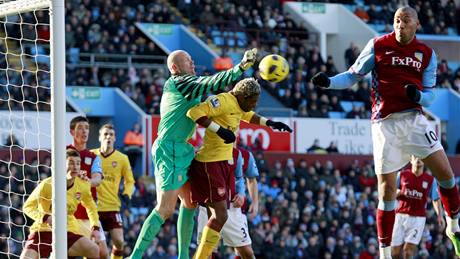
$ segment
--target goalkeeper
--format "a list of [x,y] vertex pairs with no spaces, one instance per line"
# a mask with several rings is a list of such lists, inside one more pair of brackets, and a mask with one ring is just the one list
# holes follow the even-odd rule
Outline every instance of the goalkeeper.
[[[99,258],[99,248],[97,244],[100,240],[99,219],[95,202],[92,197],[90,183],[79,178],[81,160],[78,151],[71,149],[67,149],[66,153],[67,167],[67,244],[69,257],[83,256],[89,258]],[[35,189],[23,205],[23,210],[25,214],[35,221],[30,228],[30,234],[21,255],[21,259],[30,258],[28,259],[48,258],[51,252],[52,232],[51,233],[52,221],[51,209],[52,195],[52,178],[48,177],[42,181]],[[78,222],[74,214],[80,202],[86,209],[88,213],[90,224],[92,226],[91,239],[82,235]]]
[[194,224],[194,215],[196,206],[190,202],[190,186],[187,182],[187,171],[194,157],[194,147],[187,142],[195,130],[195,123],[186,116],[187,111],[192,107],[200,103],[202,95],[218,90],[222,90],[228,85],[237,81],[244,71],[250,68],[255,60],[257,49],[245,51],[242,61],[236,66],[226,71],[220,72],[212,76],[196,76],[194,63],[191,57],[186,51],[176,50],[167,57],[167,65],[172,76],[165,82],[160,106],[161,116],[158,131],[158,136],[153,145],[152,154],[155,166],[155,176],[157,191],[157,205],[147,218],[142,227],[131,256],[132,259],[141,259],[143,254],[159,231],[164,222],[173,214],[178,196],[181,200],[177,227],[179,259],[189,258],[189,250]]

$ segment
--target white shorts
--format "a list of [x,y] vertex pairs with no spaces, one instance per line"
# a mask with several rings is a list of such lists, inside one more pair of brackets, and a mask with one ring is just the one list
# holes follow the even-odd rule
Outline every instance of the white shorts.
[[419,158],[423,159],[435,152],[443,148],[438,137],[426,118],[421,114],[417,112],[407,112],[405,113],[396,113],[383,120],[372,123],[372,131],[373,151],[375,170],[375,174],[385,174],[395,172],[399,170],[407,164],[410,160],[411,154]]
[[[251,245],[252,241],[249,235],[247,217],[241,212],[241,208],[233,208],[231,205],[231,208],[227,210],[228,218],[221,231],[221,235],[224,245],[230,247],[241,247]],[[206,224],[208,220],[207,211],[205,207],[201,206],[199,207],[198,224],[198,230],[197,228],[198,235],[197,240],[198,244],[200,243],[203,229]]]
[[[77,221],[79,225],[80,233],[81,235],[91,239],[92,230],[91,229],[91,225],[89,219],[83,220],[85,219],[77,219]],[[100,222],[99,221],[100,231],[100,237],[101,241],[105,241],[106,239],[104,231]]]
[[426,217],[412,216],[405,214],[397,213],[395,219],[395,223],[393,229],[391,246],[400,246],[405,243],[409,243],[417,245],[420,243],[421,238],[422,238],[426,220]]

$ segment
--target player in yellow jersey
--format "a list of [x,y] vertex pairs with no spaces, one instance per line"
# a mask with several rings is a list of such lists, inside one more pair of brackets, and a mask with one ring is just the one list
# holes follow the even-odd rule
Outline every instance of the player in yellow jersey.
[[[99,248],[97,244],[88,238],[81,235],[77,220],[74,215],[80,201],[87,210],[92,229],[91,238],[98,242],[100,241],[99,220],[96,205],[91,195],[90,187],[90,183],[79,178],[81,161],[79,152],[68,148],[66,153],[67,167],[67,237],[68,257],[82,256],[90,258],[97,258],[99,255]],[[48,258],[51,252],[52,234],[52,219],[51,215],[52,191],[52,180],[50,176],[39,183],[23,206],[24,213],[35,221],[30,228],[30,234],[21,255],[21,259],[29,259]]]
[[109,232],[112,240],[113,245],[111,255],[111,259],[121,259],[123,255],[123,242],[124,244],[122,219],[120,213],[121,202],[119,196],[119,188],[122,176],[124,181],[124,190],[122,194],[126,199],[130,199],[134,188],[134,179],[128,157],[114,148],[114,145],[116,137],[114,128],[112,124],[104,124],[99,131],[99,135],[100,149],[90,150],[100,157],[102,162],[102,169],[104,173],[104,178],[101,184],[97,187],[98,199],[98,208],[100,220],[102,225],[102,229]]
[[232,160],[233,143],[236,139],[235,135],[241,120],[254,124],[264,125],[282,131],[292,132],[289,126],[281,122],[274,122],[258,115],[253,112],[260,95],[260,86],[254,78],[247,78],[238,82],[232,91],[211,97],[205,102],[193,107],[188,111],[187,116],[197,123],[206,128],[205,136],[203,143],[191,165],[190,170],[191,198],[193,202],[206,206],[210,215],[208,222],[204,228],[200,244],[193,258],[202,259],[208,258],[218,243],[220,236],[220,232],[227,219],[227,207],[230,185],[234,184],[235,179],[230,171],[229,164]]

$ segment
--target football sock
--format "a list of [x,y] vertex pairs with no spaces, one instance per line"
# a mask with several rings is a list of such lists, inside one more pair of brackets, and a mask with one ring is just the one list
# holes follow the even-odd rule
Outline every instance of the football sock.
[[217,247],[219,241],[220,235],[220,233],[207,226],[205,226],[203,230],[203,231],[200,244],[198,247],[194,256],[194,258],[199,259],[207,259],[212,253],[215,247]]
[[193,233],[194,226],[194,222],[195,209],[190,209],[180,206],[179,214],[178,219],[177,225],[178,245],[178,259],[189,259],[189,250]]
[[[378,240],[381,247],[391,247],[392,233],[395,220],[395,214],[396,200],[391,201],[379,201],[377,213],[377,220],[376,218],[377,228]],[[390,253],[391,255],[391,250]]]
[[164,221],[160,215],[157,210],[154,209],[147,218],[143,225],[140,233],[138,237],[131,256],[131,259],[142,259],[142,255],[151,243],[160,230],[162,225],[164,224]]

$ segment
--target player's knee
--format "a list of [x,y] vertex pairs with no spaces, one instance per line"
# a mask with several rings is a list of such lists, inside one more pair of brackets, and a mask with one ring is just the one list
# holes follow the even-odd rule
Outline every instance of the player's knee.
[[124,241],[122,237],[120,238],[113,238],[112,243],[113,241],[113,246],[119,250],[122,250],[123,249]]
[[[98,247],[99,251],[98,255],[97,256],[97,257],[102,258],[107,258],[109,254],[108,253],[108,249],[106,247],[101,245],[101,246]],[[101,242],[103,242],[102,240]]]
[[383,199],[384,200],[391,200],[395,199],[396,195],[396,186],[387,182],[384,182],[380,183],[380,188],[382,191],[381,196]]
[[407,248],[405,247],[403,250],[403,257],[404,259],[408,259],[413,258],[413,254],[414,254],[412,250],[413,249]]
[[[100,254],[100,250],[98,245],[96,243],[92,242],[90,242],[90,243],[85,250],[86,252],[85,257],[92,258],[99,258]],[[102,257],[105,258],[107,257]]]
[[242,258],[243,259],[251,259],[255,258],[252,248],[250,246],[246,246],[246,247],[241,248],[243,249],[238,249],[238,252]]

